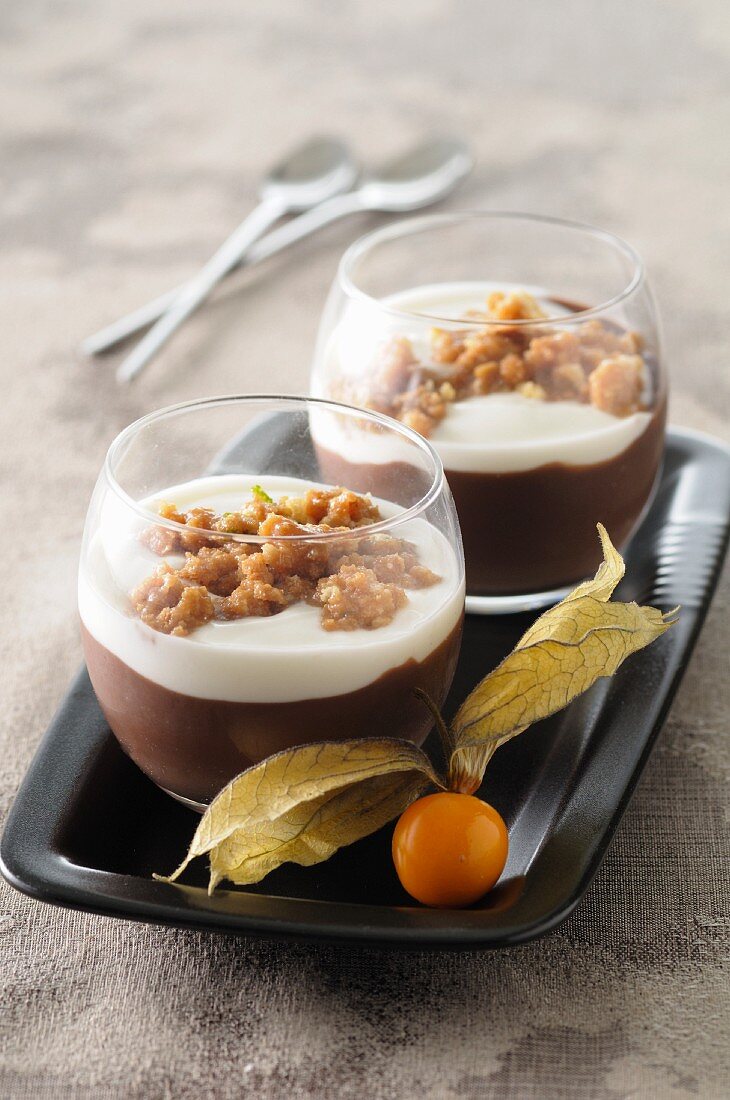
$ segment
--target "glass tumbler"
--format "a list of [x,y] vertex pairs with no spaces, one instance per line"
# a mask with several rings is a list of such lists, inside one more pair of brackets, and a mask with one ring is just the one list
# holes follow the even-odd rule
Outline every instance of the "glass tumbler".
[[[442,459],[457,507],[464,542],[468,610],[493,613],[524,610],[556,601],[566,589],[593,572],[601,557],[595,524],[602,521],[617,547],[625,547],[650,503],[663,454],[667,393],[655,307],[640,258],[627,243],[602,230],[552,218],[510,213],[454,213],[412,218],[373,232],[355,243],[343,256],[322,318],[313,367],[311,393],[390,415],[428,438]],[[364,465],[345,449],[336,457],[340,479],[374,491],[390,477],[388,458]]]
[[[79,608],[87,667],[101,707],[122,748],[155,783],[189,805],[202,809],[234,775],[273,753],[302,743],[386,735],[422,743],[433,721],[413,690],[420,686],[441,706],[450,687],[459,650],[464,604],[463,556],[456,512],[438,455],[422,437],[397,421],[330,402],[279,396],[237,396],[194,401],[147,415],[124,430],[111,445],[89,506],[79,572]],[[391,474],[375,498],[357,496],[326,459],[331,449],[356,456],[392,454]]]

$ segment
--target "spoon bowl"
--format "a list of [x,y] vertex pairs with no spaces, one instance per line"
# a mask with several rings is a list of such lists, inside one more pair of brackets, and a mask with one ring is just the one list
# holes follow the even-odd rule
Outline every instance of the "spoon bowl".
[[366,178],[357,190],[364,209],[387,212],[408,212],[430,205],[447,196],[472,170],[473,160],[468,147],[460,140],[448,138],[433,138],[422,143]]
[[259,189],[259,195],[262,201],[279,203],[289,213],[301,212],[334,196],[350,190],[354,186],[358,172],[357,166],[347,146],[339,139],[327,136],[317,136],[302,144],[273,167],[265,177]]

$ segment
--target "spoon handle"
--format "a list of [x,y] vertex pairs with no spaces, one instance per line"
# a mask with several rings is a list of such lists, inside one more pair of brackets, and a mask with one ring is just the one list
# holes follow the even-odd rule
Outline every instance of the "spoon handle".
[[285,206],[277,199],[264,199],[233,232],[195,276],[186,283],[171,305],[124,360],[117,370],[117,379],[121,382],[131,381],[146,365],[179,327],[202,303],[222,278],[236,265],[251,246],[285,211]]
[[309,235],[328,224],[344,216],[366,209],[359,191],[354,191],[330,198],[267,234],[255,243],[248,252],[244,261],[247,266],[261,261]]
[[[232,268],[254,264],[273,255],[332,221],[363,208],[356,191],[326,201],[293,219],[285,225],[267,234],[253,244]],[[162,317],[183,291],[187,284],[182,283],[98,331],[84,340],[81,345],[81,351],[88,356],[98,355],[152,324]]]
[[104,352],[158,320],[172,304],[186,285],[182,283],[119,319],[104,327],[82,341],[80,349],[84,355],[92,357]]

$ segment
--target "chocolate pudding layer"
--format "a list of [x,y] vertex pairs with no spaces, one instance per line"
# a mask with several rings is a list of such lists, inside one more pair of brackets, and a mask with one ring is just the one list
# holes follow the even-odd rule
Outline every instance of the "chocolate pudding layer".
[[602,559],[595,526],[602,522],[617,547],[624,546],[649,500],[657,478],[663,451],[666,408],[657,409],[641,435],[625,450],[606,461],[584,465],[569,465],[556,462],[526,471],[498,473],[479,473],[445,470],[459,514],[465,553],[467,590],[476,595],[505,595],[544,591],[568,585],[593,573]]
[[423,496],[422,472],[406,462],[401,461],[381,462],[353,461],[342,454],[319,444],[315,438],[313,442],[319,465],[323,478],[346,478],[353,487],[353,491],[387,497],[388,493],[393,491],[394,487],[398,488],[405,505],[413,505]]
[[[461,619],[442,642],[423,661],[410,660],[386,672],[366,686],[344,694],[282,702],[234,702],[196,697],[169,690],[137,673],[97,641],[82,624],[83,643],[91,681],[105,716],[125,752],[160,786],[197,803],[208,803],[230,779],[254,763],[280,750],[309,742],[389,735],[391,718],[397,716],[396,736],[422,743],[432,724],[430,714],[412,692],[420,686],[441,706],[449,689],[457,661],[462,627]],[[320,686],[326,686],[326,669]]]

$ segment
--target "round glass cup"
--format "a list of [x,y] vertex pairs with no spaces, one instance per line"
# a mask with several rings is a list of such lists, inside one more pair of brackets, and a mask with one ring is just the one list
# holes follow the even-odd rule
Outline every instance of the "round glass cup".
[[[422,743],[433,722],[412,689],[420,686],[441,706],[450,687],[459,650],[464,608],[463,552],[455,508],[439,457],[426,441],[397,421],[330,402],[279,396],[235,396],[188,402],[147,415],[123,431],[111,445],[91,500],[83,540],[79,577],[79,607],[87,666],[100,706],[123,749],[160,788],[201,810],[233,776],[276,751],[315,741],[387,735]],[[309,489],[334,485],[319,456],[335,440],[356,454],[386,448],[396,457],[376,508],[350,496],[304,495]],[[271,510],[266,498],[289,497],[288,522],[261,525]]]
[[[391,415],[427,436],[441,457],[457,506],[464,544],[468,611],[498,613],[526,610],[550,604],[595,570],[601,555],[595,524],[603,522],[616,545],[624,549],[647,510],[658,478],[664,444],[667,392],[655,305],[639,257],[629,245],[606,231],[552,218],[510,213],[454,213],[411,218],[372,233],[357,241],[343,256],[320,324],[310,392]],[[381,469],[376,456],[369,466],[369,488],[377,495]],[[342,480],[357,476],[353,462],[343,454]]]

